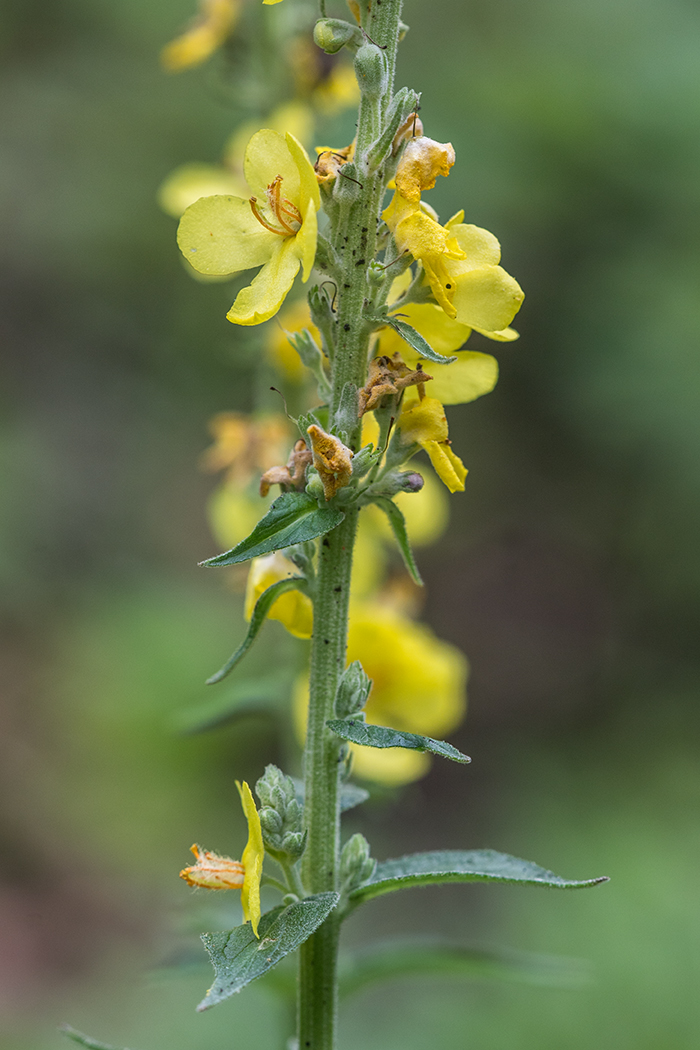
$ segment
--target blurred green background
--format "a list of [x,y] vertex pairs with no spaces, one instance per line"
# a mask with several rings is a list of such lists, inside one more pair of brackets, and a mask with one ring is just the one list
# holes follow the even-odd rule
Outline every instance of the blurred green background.
[[[426,134],[455,145],[458,165],[429,197],[444,219],[459,208],[502,239],[505,266],[526,288],[519,344],[496,346],[503,374],[494,395],[449,411],[454,445],[471,470],[465,495],[453,497],[449,538],[420,556],[428,588],[426,620],[469,655],[473,669],[468,720],[452,740],[474,757],[468,770],[445,763],[398,797],[383,796],[353,813],[348,827],[365,832],[380,858],[415,849],[488,846],[526,857],[571,878],[611,875],[611,884],[572,895],[511,887],[449,887],[378,900],[348,923],[347,941],[411,931],[590,960],[591,980],[579,989],[412,978],[363,995],[345,1007],[341,1050],[436,1046],[461,1050],[690,1050],[698,1045],[699,724],[700,488],[699,254],[700,190],[700,8],[687,0],[407,1],[399,80],[421,90]],[[166,973],[166,961],[197,959],[196,931],[240,918],[194,896],[176,877],[194,839],[234,853],[243,833],[232,783],[286,757],[274,724],[254,717],[216,734],[185,738],[172,733],[173,713],[208,698],[202,683],[230,651],[240,629],[240,600],[195,563],[215,551],[203,509],[213,482],[197,470],[211,414],[248,405],[253,343],[226,322],[229,286],[196,284],[184,273],[175,248],[175,223],[156,209],[156,187],[175,165],[192,160],[215,161],[237,118],[237,99],[220,61],[174,78],[160,72],[157,52],[193,13],[191,0],[6,0],[1,16],[3,109],[1,139],[3,352],[0,537],[3,757],[0,992],[8,1047],[60,1047],[54,1026],[64,1020],[109,1042],[150,1050],[212,1046],[280,1048],[288,1034],[282,1009],[262,984],[201,1017],[193,1011],[210,978],[207,965]],[[279,625],[266,626],[268,645],[302,659]],[[249,670],[266,667],[260,645]]]

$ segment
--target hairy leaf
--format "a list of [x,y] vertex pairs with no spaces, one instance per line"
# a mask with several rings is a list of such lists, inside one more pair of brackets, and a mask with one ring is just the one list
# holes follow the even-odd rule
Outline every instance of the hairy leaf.
[[583,963],[574,959],[521,952],[507,949],[455,945],[437,941],[407,941],[373,946],[341,961],[340,972],[340,993],[345,997],[379,981],[409,976],[449,975],[484,980],[493,980],[549,986],[581,987],[589,977],[589,972]]
[[281,595],[295,589],[305,590],[305,580],[301,577],[294,576],[287,579],[280,580],[268,587],[259,597],[254,608],[246,637],[222,668],[207,680],[206,684],[214,684],[225,678],[242,658],[251,646],[262,626],[271,608]]
[[353,906],[389,892],[434,884],[466,882],[488,882],[517,883],[561,889],[584,888],[608,881],[606,876],[585,880],[567,880],[531,862],[491,850],[475,850],[468,851],[446,850],[415,854],[379,863],[370,881],[350,894]]
[[422,586],[423,582],[414,559],[407,532],[405,518],[399,507],[388,497],[374,497],[373,501],[386,515],[393,533],[398,545],[406,567],[412,579],[417,585]]
[[385,322],[391,327],[423,358],[434,363],[446,365],[456,361],[457,357],[453,355],[448,357],[441,354],[434,350],[421,334],[409,324],[393,316],[387,316]]
[[343,739],[362,745],[381,749],[395,747],[428,752],[462,763],[472,762],[470,758],[448,743],[416,734],[395,730],[390,728],[366,723],[358,719],[327,720],[326,725],[335,733]]
[[229,566],[318,537],[335,528],[344,518],[343,512],[334,508],[321,508],[315,499],[304,492],[282,493],[271,505],[268,511],[255,527],[250,535],[231,550],[201,562],[202,566],[208,567]]
[[232,930],[202,935],[202,940],[215,970],[215,980],[196,1010],[202,1011],[223,1001],[272,968],[283,958],[302,944],[324,921],[338,902],[340,896],[331,891],[306,898],[287,907],[277,907],[262,916],[259,926],[259,940],[255,938],[249,922]]

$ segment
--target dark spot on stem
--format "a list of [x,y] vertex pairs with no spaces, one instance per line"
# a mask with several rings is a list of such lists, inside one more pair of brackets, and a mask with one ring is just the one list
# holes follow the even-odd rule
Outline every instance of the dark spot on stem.
[[350,327],[352,327],[348,324],[345,324],[344,327],[344,331],[350,331]]

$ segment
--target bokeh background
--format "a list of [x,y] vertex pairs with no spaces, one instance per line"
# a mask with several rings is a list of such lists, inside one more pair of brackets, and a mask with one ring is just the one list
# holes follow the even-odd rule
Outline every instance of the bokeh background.
[[[407,1],[399,80],[421,90],[427,134],[454,143],[459,163],[429,198],[445,218],[464,205],[468,220],[498,233],[506,265],[526,289],[518,344],[497,346],[503,377],[492,396],[450,411],[451,436],[470,469],[466,494],[453,497],[449,538],[420,556],[428,591],[424,616],[439,634],[463,648],[472,662],[469,716],[453,740],[474,757],[471,768],[436,763],[429,777],[396,796],[385,792],[353,814],[348,827],[365,832],[380,858],[415,849],[488,846],[524,856],[571,878],[611,875],[610,884],[572,895],[512,887],[449,887],[378,900],[350,922],[347,941],[409,931],[588,960],[591,977],[579,987],[412,977],[363,994],[345,1007],[341,1050],[436,1046],[461,1050],[666,1050],[697,1046],[699,799],[700,412],[698,223],[700,219],[700,8],[687,0]],[[145,1050],[284,1045],[284,1011],[262,983],[204,1016],[192,1009],[209,983],[194,932],[222,920],[176,878],[194,839],[234,851],[242,835],[233,777],[254,778],[284,751],[271,720],[251,717],[217,734],[183,738],[173,731],[173,714],[208,698],[202,682],[230,651],[240,629],[240,600],[195,563],[215,551],[203,508],[214,482],[197,469],[210,415],[250,403],[253,349],[225,320],[231,289],[190,280],[174,245],[175,223],[155,206],[157,186],[178,163],[216,159],[236,120],[238,102],[222,61],[174,78],[159,70],[157,52],[192,14],[192,0],[5,0],[2,16],[2,392],[0,544],[2,681],[1,996],[9,1047],[59,1047],[62,1020],[109,1042]],[[291,645],[301,662],[304,648],[271,623],[251,667]]]

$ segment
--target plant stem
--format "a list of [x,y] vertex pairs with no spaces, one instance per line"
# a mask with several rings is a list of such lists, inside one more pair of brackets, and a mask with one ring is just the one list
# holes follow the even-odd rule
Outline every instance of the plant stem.
[[[351,566],[359,511],[350,507],[342,524],[324,537],[320,544],[311,659],[310,694],[305,755],[305,822],[309,837],[302,863],[303,882],[311,893],[337,890],[340,834],[339,789],[342,742],[326,728],[326,721],[333,717],[336,686],[345,667]],[[331,419],[338,408],[345,383],[365,385],[370,330],[362,318],[366,300],[370,297],[368,268],[376,253],[376,235],[384,189],[383,172],[365,175],[362,168],[368,147],[378,137],[392,93],[402,0],[388,0],[372,5],[365,30],[378,45],[385,46],[389,72],[389,88],[381,100],[361,99],[355,156],[362,190],[344,212],[333,234],[333,245],[341,261],[342,271],[337,303],[335,349],[332,371]],[[327,920],[300,948],[298,1032],[299,1050],[334,1050],[336,1043],[339,918],[333,911]],[[348,445],[356,451],[360,446],[361,420],[348,436]]]

